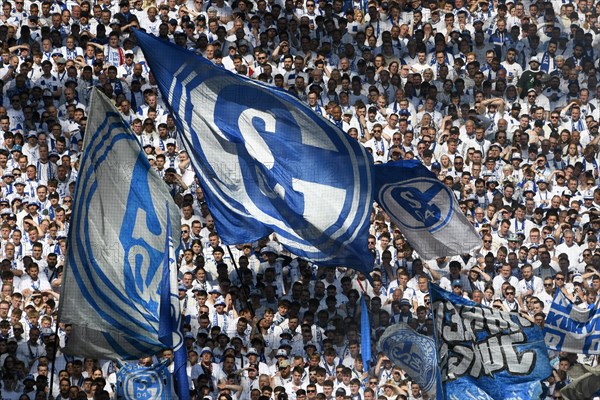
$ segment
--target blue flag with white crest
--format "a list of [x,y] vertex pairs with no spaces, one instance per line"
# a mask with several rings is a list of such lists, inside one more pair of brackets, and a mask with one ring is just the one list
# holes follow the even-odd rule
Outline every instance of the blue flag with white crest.
[[275,232],[279,242],[291,253],[322,265],[343,265],[355,268],[367,274],[372,270],[373,258],[366,245],[372,202],[373,163],[364,147],[288,93],[232,73],[189,51],[136,30],[137,41],[154,75],[163,98],[172,112],[181,135],[181,141],[199,178],[219,235],[225,244],[236,244],[254,241]]
[[472,225],[458,207],[458,203],[451,189],[440,181],[437,177],[417,160],[404,160],[375,166],[375,197],[377,202],[389,216],[421,257],[425,259],[465,254],[481,246],[480,238]]

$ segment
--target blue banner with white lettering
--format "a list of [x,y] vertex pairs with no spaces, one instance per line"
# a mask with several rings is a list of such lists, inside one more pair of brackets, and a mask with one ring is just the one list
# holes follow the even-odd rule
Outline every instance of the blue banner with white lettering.
[[433,338],[418,333],[405,323],[401,322],[390,326],[386,329],[380,338],[378,344],[378,352],[382,352],[393,364],[398,366],[404,370],[432,399],[436,399],[436,393],[443,393],[437,389],[440,382],[440,372],[437,364],[436,349],[435,342]]
[[154,75],[163,98],[172,112],[182,136],[181,140],[190,157],[201,184],[219,234],[225,244],[236,244],[255,241],[275,232],[280,243],[291,253],[322,265],[346,265],[367,274],[372,270],[373,258],[366,245],[372,202],[372,161],[364,147],[288,93],[232,73],[187,50],[136,30],[137,40]]
[[466,399],[519,399],[526,400],[539,398],[542,391],[541,381],[550,376],[552,372],[541,328],[517,313],[503,312],[474,302],[446,291],[434,284],[430,284],[430,293],[433,306],[436,346],[442,381],[447,398],[459,400]]
[[123,400],[173,400],[173,389],[172,378],[168,368],[170,360],[165,359],[160,362],[150,366],[144,366],[137,363],[129,363],[122,365],[117,373],[117,398]]
[[583,305],[575,305],[572,301],[567,298],[561,290],[557,290],[545,322],[544,329],[545,341],[549,349],[553,350],[579,354],[596,355],[600,354],[600,312],[596,304],[590,306],[585,303]]
[[465,254],[481,246],[481,240],[473,226],[459,208],[457,200],[451,188],[442,183],[437,177],[417,160],[406,160],[392,163],[375,165],[375,197],[377,202],[391,218],[420,256],[425,259]]

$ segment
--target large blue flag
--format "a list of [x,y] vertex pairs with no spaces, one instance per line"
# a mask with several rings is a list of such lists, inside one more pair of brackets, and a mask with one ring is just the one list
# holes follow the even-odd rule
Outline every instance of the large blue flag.
[[589,306],[585,305],[584,307],[573,304],[573,302],[567,298],[561,290],[557,290],[545,322],[544,327],[545,340],[549,349],[559,351],[581,354],[596,355],[600,354],[600,311],[598,305]]
[[385,164],[375,165],[375,193],[376,201],[390,217],[422,258],[429,259],[439,257],[466,254],[482,245],[480,238],[472,225],[461,211],[452,190],[441,182],[435,175],[416,160],[408,160]]
[[526,400],[539,398],[542,391],[541,381],[549,377],[552,372],[542,330],[536,325],[518,314],[499,311],[479,304],[445,291],[435,284],[430,284],[430,291],[434,314],[435,337],[442,382],[447,398],[459,400],[466,399],[519,399]]
[[[180,222],[178,217],[168,224],[165,204],[171,215],[178,215],[179,211],[162,179],[151,167],[134,134],[122,119],[119,113],[104,95],[94,89],[91,99],[91,110],[84,140],[84,147],[75,194],[62,288],[59,321],[73,326],[65,350],[67,354],[102,359],[134,359],[155,354],[166,346],[160,339],[173,334],[170,315],[167,315],[168,329],[160,333],[160,310],[163,293],[174,316],[179,314],[179,302],[172,302],[170,296],[178,291],[171,278],[163,287],[164,275],[169,273],[169,262],[165,255],[165,244],[170,236],[172,241],[180,242]],[[171,340],[172,347],[181,346],[181,336],[176,331]],[[173,231],[171,235],[166,234],[169,224]]]
[[[389,326],[380,337],[377,347],[378,351],[383,353],[393,364],[398,366],[404,370],[408,375],[412,379],[433,399],[437,399],[438,387],[441,383],[439,378],[440,372],[437,362],[435,342],[433,338],[418,333],[406,324],[403,322]],[[443,393],[440,389],[439,393]]]
[[372,207],[372,170],[371,160],[364,147],[289,94],[224,70],[192,52],[138,31],[137,40],[155,77],[164,99],[170,108],[182,135],[181,140],[190,157],[201,184],[219,234],[225,244],[251,242],[275,232],[280,243],[292,253],[322,265],[347,265],[368,274],[372,270],[373,258],[366,247],[369,219]]

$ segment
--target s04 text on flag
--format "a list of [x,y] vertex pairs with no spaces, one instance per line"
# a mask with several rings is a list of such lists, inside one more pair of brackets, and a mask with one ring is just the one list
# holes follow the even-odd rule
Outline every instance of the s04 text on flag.
[[293,254],[325,266],[347,265],[367,274],[371,272],[373,259],[366,246],[369,218],[372,206],[372,164],[365,148],[347,136],[344,132],[310,110],[308,106],[286,92],[234,74],[191,52],[137,30],[137,40],[155,77],[163,97],[172,112],[182,136],[181,140],[190,157],[206,198],[218,232],[225,245],[252,242],[275,232],[280,243]]
[[468,253],[481,245],[481,241],[476,231],[461,211],[452,190],[445,185],[431,172],[415,159],[391,163],[375,165],[375,196],[377,202],[401,231],[420,256],[425,259],[464,254]]

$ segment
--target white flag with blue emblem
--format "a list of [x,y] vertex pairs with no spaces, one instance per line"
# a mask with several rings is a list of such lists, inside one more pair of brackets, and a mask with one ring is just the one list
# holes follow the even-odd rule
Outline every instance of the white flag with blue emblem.
[[418,161],[414,160],[409,160],[377,165],[375,167],[375,194],[377,202],[399,228],[409,242],[422,258],[429,259],[439,257],[465,254],[471,252],[481,245],[481,241],[473,226],[459,208],[458,202],[451,189],[445,185],[431,172]]
[[[168,188],[150,165],[135,136],[122,119],[119,113],[104,95],[94,89],[91,99],[91,110],[84,140],[84,152],[81,162],[76,190],[69,234],[69,244],[61,293],[60,322],[72,325],[72,332],[68,338],[65,353],[93,358],[132,359],[154,354],[165,346],[159,339],[159,319],[163,278],[170,275],[162,272],[169,267],[169,257],[165,257],[165,244],[167,240],[167,214],[178,215],[178,210],[169,193]],[[180,218],[171,220],[172,239],[176,244],[180,239]],[[175,333],[172,344],[175,349],[181,345],[181,336]],[[178,302],[171,303],[166,295],[175,316],[179,313]]]
[[124,364],[117,373],[117,384],[116,386],[117,398],[121,400],[138,400],[142,399],[155,400],[173,400],[173,380],[168,368],[169,360],[165,359],[150,366],[141,365],[137,362]]
[[371,161],[364,147],[288,93],[232,73],[189,51],[141,32],[136,32],[137,40],[156,79],[158,86],[178,125],[183,145],[188,152],[200,181],[219,234],[225,244],[234,244],[254,241],[275,232],[280,243],[292,253],[322,265],[344,265],[358,269],[368,274],[372,270],[373,256],[369,253],[366,242],[372,205],[372,168]]
[[379,352],[382,352],[395,365],[403,369],[432,399],[436,398],[436,392],[441,381],[435,342],[433,338],[418,333],[409,326],[403,322],[389,326],[380,337],[377,347]]

